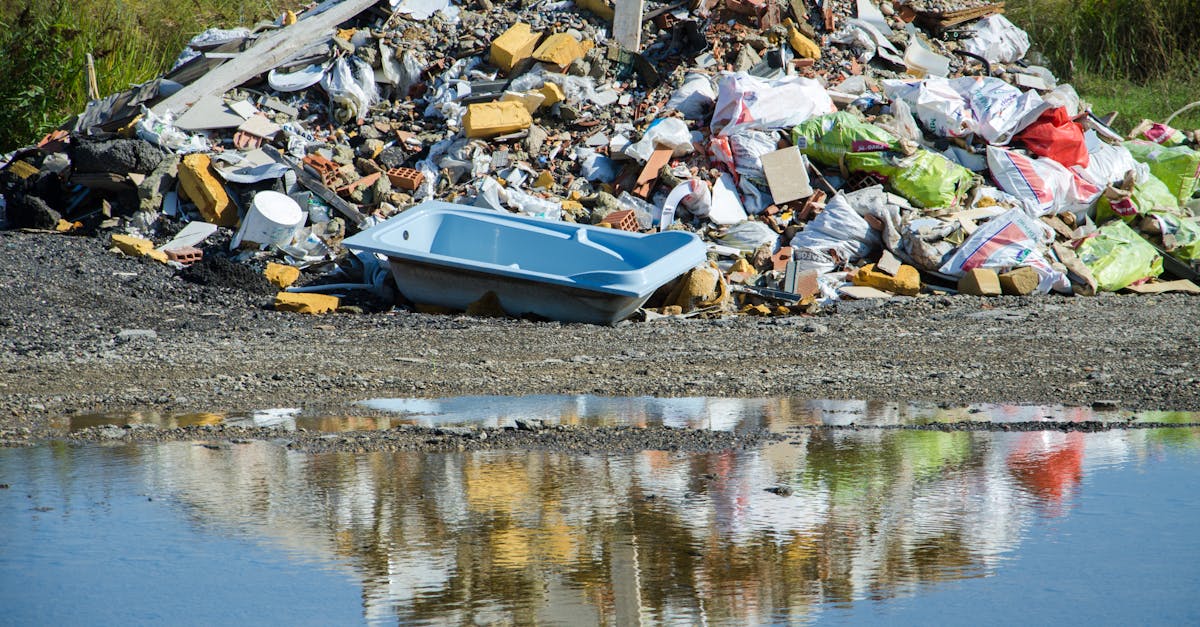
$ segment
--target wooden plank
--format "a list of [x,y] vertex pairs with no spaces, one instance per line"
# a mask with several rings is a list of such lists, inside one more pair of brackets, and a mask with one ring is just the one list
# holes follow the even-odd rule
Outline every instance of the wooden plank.
[[291,26],[280,29],[272,34],[261,38],[256,44],[234,59],[228,61],[153,107],[154,113],[162,115],[169,110],[178,115],[185,111],[203,96],[211,94],[221,94],[240,85],[251,78],[270,70],[281,64],[310,45],[316,40],[329,35],[331,29],[361,13],[375,4],[379,0],[344,0],[325,12],[301,20]]
[[614,38],[621,47],[632,52],[640,52],[640,40],[642,29],[642,19],[644,8],[644,0],[615,0],[615,12],[613,24]]

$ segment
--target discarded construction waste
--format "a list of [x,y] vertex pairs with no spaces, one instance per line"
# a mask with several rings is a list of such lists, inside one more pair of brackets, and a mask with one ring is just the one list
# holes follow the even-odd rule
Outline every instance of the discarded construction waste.
[[[269,264],[281,310],[312,312],[392,308],[489,312],[613,324],[642,310],[644,317],[809,314],[838,300],[962,293],[987,295],[1196,292],[1200,273],[1200,133],[1146,120],[1127,138],[1117,133],[1068,85],[1028,59],[1030,39],[1003,16],[1003,3],[866,0],[706,0],[690,3],[523,3],[486,0],[330,0],[254,29],[209,30],[193,39],[169,73],[130,90],[93,101],[67,125],[33,145],[0,157],[0,227],[99,236],[122,254],[155,258],[180,270],[222,258],[261,270]],[[621,293],[622,303],[587,313],[563,305],[562,289]],[[435,273],[411,271],[416,254],[456,259]],[[506,291],[502,277],[515,278],[555,289]]]

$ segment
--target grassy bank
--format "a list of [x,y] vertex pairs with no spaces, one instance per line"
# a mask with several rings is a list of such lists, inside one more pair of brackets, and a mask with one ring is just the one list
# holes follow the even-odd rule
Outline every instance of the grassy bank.
[[[1008,0],[1006,5],[1009,19],[1029,32],[1034,49],[1042,53],[1052,70],[1063,80],[1070,81],[1085,100],[1092,102],[1097,113],[1120,112],[1116,127],[1125,132],[1144,118],[1160,121],[1186,104],[1200,99],[1200,74],[1194,70],[1200,49],[1200,0]],[[1200,111],[1193,111],[1176,118],[1173,125],[1189,129],[1200,127]]]
[[27,144],[82,110],[87,102],[86,54],[93,54],[100,95],[107,95],[153,78],[166,71],[191,37],[210,27],[253,26],[258,20],[275,18],[282,10],[301,4],[295,0],[0,0],[0,76],[7,77],[0,86],[0,153]]

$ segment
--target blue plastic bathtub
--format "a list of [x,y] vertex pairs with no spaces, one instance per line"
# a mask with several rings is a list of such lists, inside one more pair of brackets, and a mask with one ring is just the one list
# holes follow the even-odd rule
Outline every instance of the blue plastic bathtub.
[[404,296],[415,303],[463,309],[489,291],[496,293],[505,312],[514,316],[533,314],[554,320],[606,324],[619,322],[643,304],[655,290],[705,261],[707,248],[695,234],[678,231],[640,235],[613,229],[548,220],[435,201],[429,201],[343,241],[347,248],[383,254],[389,258],[397,285]]

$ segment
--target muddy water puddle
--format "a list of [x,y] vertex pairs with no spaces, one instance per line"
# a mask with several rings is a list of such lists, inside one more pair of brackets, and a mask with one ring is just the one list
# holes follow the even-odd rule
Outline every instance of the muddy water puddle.
[[1119,424],[1128,423],[1200,424],[1200,412],[1131,411],[1082,407],[985,404],[949,408],[930,403],[909,403],[783,398],[746,399],[697,397],[689,398],[576,396],[480,396],[437,399],[407,398],[366,399],[355,404],[370,415],[336,416],[310,413],[300,408],[280,408],[228,413],[167,414],[151,412],[123,412],[73,415],[57,421],[58,426],[71,431],[100,426],[146,425],[164,428],[223,425],[331,432],[386,430],[404,425],[437,426],[507,427],[521,421],[581,426],[661,426],[715,430],[766,428],[780,432],[790,428],[812,426],[846,426],[885,427],[972,422],[1015,423],[1033,422],[1060,423],[1098,422]]
[[[216,449],[185,442],[77,446],[61,442],[0,452],[0,606],[12,624],[127,624],[131,622],[343,624],[613,624],[950,623],[1195,624],[1200,617],[1200,542],[1199,521],[1200,428],[1157,428],[1098,432],[951,432],[904,430],[811,430],[759,449],[699,454],[652,451],[604,455],[519,451],[447,453],[300,454],[271,442],[250,442]],[[783,430],[807,420],[898,421],[909,418],[884,409],[807,406],[785,412],[779,404],[737,411],[710,401],[684,410],[669,404],[627,418],[726,429],[768,426]],[[605,420],[623,408],[555,410],[540,414],[507,409],[487,416],[446,403],[417,411],[409,404],[406,421],[470,415],[473,420],[553,419]]]

